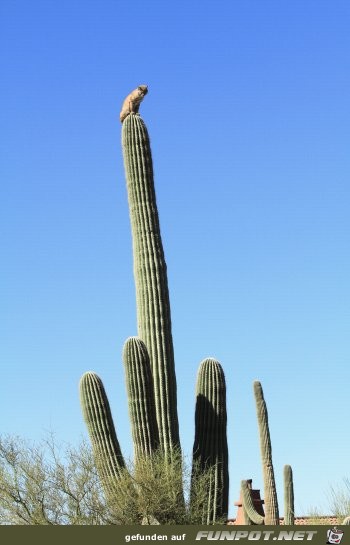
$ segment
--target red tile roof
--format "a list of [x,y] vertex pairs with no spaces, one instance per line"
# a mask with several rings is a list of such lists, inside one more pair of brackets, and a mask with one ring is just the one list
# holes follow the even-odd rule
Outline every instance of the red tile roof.
[[[307,516],[295,517],[295,525],[328,525],[332,526],[342,524],[336,516],[332,515],[326,515],[324,516]],[[236,525],[236,519],[230,519],[226,521],[228,525]],[[282,525],[284,524],[284,520],[283,516],[280,520],[280,524]]]

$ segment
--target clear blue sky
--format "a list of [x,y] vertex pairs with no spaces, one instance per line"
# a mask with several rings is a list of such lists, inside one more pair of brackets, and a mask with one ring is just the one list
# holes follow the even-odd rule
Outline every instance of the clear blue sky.
[[307,514],[313,505],[327,511],[327,491],[349,474],[350,354],[350,239],[349,189],[350,83],[350,3],[346,0],[232,0],[175,2],[96,0],[1,0],[1,227],[2,239],[1,296],[2,318],[0,352],[2,371],[0,386],[1,431],[39,440],[51,428],[59,439],[73,443],[86,435],[78,401],[78,382],[83,372],[94,369],[104,380],[124,454],[132,454],[121,354],[124,339],[137,333],[130,228],[120,142],[119,108],[126,94],[140,83],[150,85],[141,110],[151,136],[157,197],[170,286],[182,446],[189,456],[194,436],[194,389],[198,364],[207,356],[217,357],[225,369],[228,392],[228,430],[230,461],[230,512],[233,516],[241,478],[253,478],[254,485],[263,488],[252,381],[261,380],[268,406],[280,505],[283,512],[282,470],[285,463],[293,465],[297,514]]

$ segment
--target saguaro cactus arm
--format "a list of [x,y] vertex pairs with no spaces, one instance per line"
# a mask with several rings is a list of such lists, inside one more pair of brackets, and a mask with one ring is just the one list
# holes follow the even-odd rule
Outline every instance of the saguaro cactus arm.
[[130,337],[125,343],[123,351],[123,358],[125,371],[129,410],[134,446],[135,462],[139,456],[149,455],[159,447],[159,438],[155,407],[152,377],[148,353],[145,344],[141,340],[136,337]]
[[265,517],[259,514],[256,509],[251,495],[251,490],[247,480],[241,480],[241,496],[243,509],[249,519],[252,523],[257,525],[261,525],[265,524]]
[[[226,387],[224,374],[220,364],[216,359],[209,358],[202,361],[199,367],[197,378],[196,395],[195,430],[195,437],[193,449],[193,466],[199,473],[212,470],[213,474],[210,480],[210,489],[208,494],[207,505],[204,510],[205,516],[202,524],[210,524],[227,516],[228,506],[228,489],[229,485],[228,462],[227,429],[226,398]],[[193,472],[192,479],[197,478]]]
[[89,434],[93,450],[95,462],[100,476],[101,481],[108,496],[113,496],[117,486],[118,480],[125,468],[125,464],[118,441],[107,396],[102,381],[95,372],[86,372],[82,377],[80,381],[80,397],[82,410],[84,418]]

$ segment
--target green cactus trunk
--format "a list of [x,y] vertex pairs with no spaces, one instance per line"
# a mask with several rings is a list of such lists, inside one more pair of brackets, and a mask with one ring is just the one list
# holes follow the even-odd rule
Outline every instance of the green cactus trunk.
[[226,387],[224,374],[220,363],[212,358],[207,358],[200,365],[197,378],[196,395],[195,430],[195,437],[193,449],[193,463],[192,482],[201,473],[208,471],[213,471],[210,481],[207,503],[203,508],[203,517],[202,524],[210,524],[227,517],[229,480],[228,464],[227,425],[226,402]]
[[290,465],[285,465],[284,468],[284,525],[294,525],[295,518],[294,515],[294,495],[293,476],[292,469]]
[[96,466],[102,483],[108,497],[112,499],[118,486],[118,481],[125,469],[125,463],[121,451],[114,426],[109,403],[103,384],[101,380],[95,372],[86,372],[82,377],[80,381],[80,398],[82,410],[85,422],[87,426],[93,450]]
[[254,393],[255,397],[260,439],[260,446],[263,471],[264,487],[265,521],[265,525],[279,525],[279,515],[277,495],[274,474],[272,459],[272,452],[268,420],[268,414],[266,404],[264,399],[262,387],[260,381],[254,381]]
[[138,335],[145,343],[150,356],[154,385],[155,402],[160,444],[165,453],[171,453],[172,449],[180,446],[177,410],[177,399],[173,344],[171,329],[171,319],[166,266],[161,238],[154,186],[152,156],[147,128],[139,115],[130,114],[125,120],[122,126],[122,140],[133,242],[134,272],[136,288]]
[[148,352],[144,343],[136,337],[130,337],[125,343],[123,353],[126,381],[126,385],[128,397],[129,413],[131,424],[134,447],[135,463],[140,456],[151,455],[159,446],[159,438],[155,407],[152,376]]

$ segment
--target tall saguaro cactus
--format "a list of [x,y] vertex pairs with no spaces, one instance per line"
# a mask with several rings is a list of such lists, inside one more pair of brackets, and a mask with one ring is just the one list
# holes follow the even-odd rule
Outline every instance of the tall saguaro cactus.
[[227,427],[226,400],[226,386],[224,374],[220,364],[216,359],[208,358],[201,362],[198,372],[196,391],[195,432],[195,437],[193,449],[193,470],[192,479],[196,478],[198,474],[212,470],[206,505],[203,506],[203,515],[202,524],[212,524],[215,520],[225,518],[228,511],[228,491],[229,485],[228,462]]
[[150,356],[154,385],[155,403],[160,445],[166,454],[171,452],[174,447],[180,447],[177,411],[177,398],[173,343],[171,329],[171,319],[166,266],[161,237],[154,185],[152,156],[147,128],[140,116],[131,114],[124,121],[122,128],[122,140],[133,242],[134,270],[136,289],[138,336],[145,342]]
[[258,423],[259,428],[260,442],[261,457],[263,469],[264,491],[265,509],[265,525],[279,525],[279,515],[277,495],[275,481],[272,459],[272,452],[268,420],[268,414],[261,384],[258,380],[253,383]]

